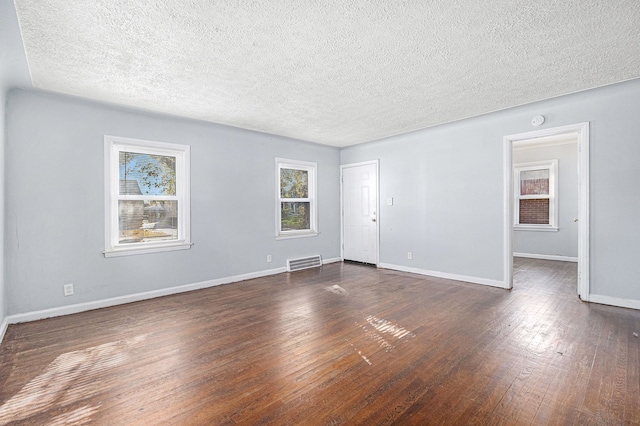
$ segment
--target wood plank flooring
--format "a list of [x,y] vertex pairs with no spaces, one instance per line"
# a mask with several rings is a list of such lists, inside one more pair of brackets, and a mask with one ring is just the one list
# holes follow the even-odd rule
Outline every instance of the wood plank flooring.
[[583,303],[576,297],[576,264],[515,258],[513,291],[350,264],[329,264],[317,269],[268,277],[79,314],[10,326],[0,349],[0,424],[21,425],[95,424],[100,425],[268,425],[379,425],[390,424],[413,425],[445,424],[458,425],[626,425],[640,424],[640,311]]

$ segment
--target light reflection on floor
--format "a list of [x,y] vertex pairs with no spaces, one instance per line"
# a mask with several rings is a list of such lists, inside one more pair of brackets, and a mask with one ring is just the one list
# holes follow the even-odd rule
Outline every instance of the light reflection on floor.
[[[145,336],[141,335],[130,339],[121,340],[67,353],[60,355],[45,368],[43,372],[34,378],[17,393],[0,407],[0,424],[23,420],[56,407],[71,405],[88,397],[100,391],[100,383],[97,379],[108,370],[121,365],[129,358],[129,349],[145,340]],[[54,418],[50,424],[84,424],[90,422],[93,415],[99,410],[100,406],[84,406]]]

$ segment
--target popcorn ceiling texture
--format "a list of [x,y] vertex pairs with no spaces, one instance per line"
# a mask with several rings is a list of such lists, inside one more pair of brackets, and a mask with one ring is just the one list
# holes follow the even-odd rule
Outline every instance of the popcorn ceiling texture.
[[63,0],[15,0],[34,87],[42,89],[337,146],[347,146],[586,89],[640,77],[640,8],[636,0],[539,0],[439,0],[423,1],[371,0],[331,1],[279,0],[258,2],[246,0],[211,1],[159,0],[155,1],[97,0],[88,2]]

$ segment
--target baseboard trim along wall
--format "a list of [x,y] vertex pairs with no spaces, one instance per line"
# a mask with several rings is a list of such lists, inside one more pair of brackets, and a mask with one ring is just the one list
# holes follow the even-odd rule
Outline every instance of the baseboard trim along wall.
[[[112,306],[140,301],[185,292],[196,290],[258,278],[287,272],[285,267],[278,268],[211,280],[196,283],[122,296],[90,302],[83,303],[8,316],[4,321],[0,330],[0,343],[9,324],[13,324],[38,320],[77,313]],[[341,261],[340,257],[321,260],[323,264],[335,263]]]
[[83,303],[36,311],[22,314],[10,315],[8,319],[9,324],[13,324],[72,314],[107,307],[150,299],[175,294],[227,284],[267,276],[274,275],[286,272],[286,268],[282,267],[274,269],[205,281],[191,284],[171,287],[140,293]]
[[[502,281],[479,278],[425,270],[392,264],[381,263],[377,266],[381,268],[394,270],[441,278],[467,282],[502,288],[507,288]],[[589,294],[589,303],[593,303],[625,308],[640,310],[640,300],[630,299],[625,299],[613,297],[594,294]],[[568,262],[573,260],[564,260]]]
[[[96,301],[37,311],[5,317],[0,326],[0,343],[2,343],[9,324],[14,324],[83,312],[96,309],[144,300],[226,284],[278,274],[286,272],[286,267],[285,267],[228,277],[191,284],[112,298]],[[380,263],[377,267],[392,270],[467,282],[501,288],[506,288],[502,281],[432,271],[385,263]],[[628,299],[592,294],[590,294],[590,303],[595,303],[640,310],[640,300]],[[323,264],[341,262],[342,258],[332,258],[323,260]]]
[[467,276],[455,274],[433,271],[392,264],[383,263],[379,263],[377,267],[381,268],[395,270],[429,276],[454,280],[502,288],[508,288],[503,281]]
[[9,320],[6,316],[3,320],[1,325],[0,326],[0,344],[2,343],[3,339],[9,324]]
[[514,251],[513,256],[516,257],[529,258],[547,260],[563,261],[570,262],[578,262],[578,258],[576,257],[553,255],[532,254],[528,253],[515,253]]
[[607,296],[593,294],[589,294],[589,303],[595,303],[613,306],[618,307],[640,310],[640,300],[630,299],[625,299]]

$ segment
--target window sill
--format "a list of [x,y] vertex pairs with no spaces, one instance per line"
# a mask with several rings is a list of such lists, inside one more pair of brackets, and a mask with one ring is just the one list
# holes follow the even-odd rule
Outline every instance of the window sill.
[[180,243],[160,245],[158,246],[150,246],[120,248],[102,251],[105,258],[135,255],[180,250],[185,250],[190,249],[193,244],[181,242]]
[[320,234],[318,233],[320,232],[305,232],[303,233],[281,234],[276,235],[275,239],[277,240],[281,240],[299,238],[314,237]]
[[555,232],[559,231],[559,227],[547,226],[546,226],[524,225],[514,225],[513,229],[515,230],[513,231],[528,231],[549,232]]

